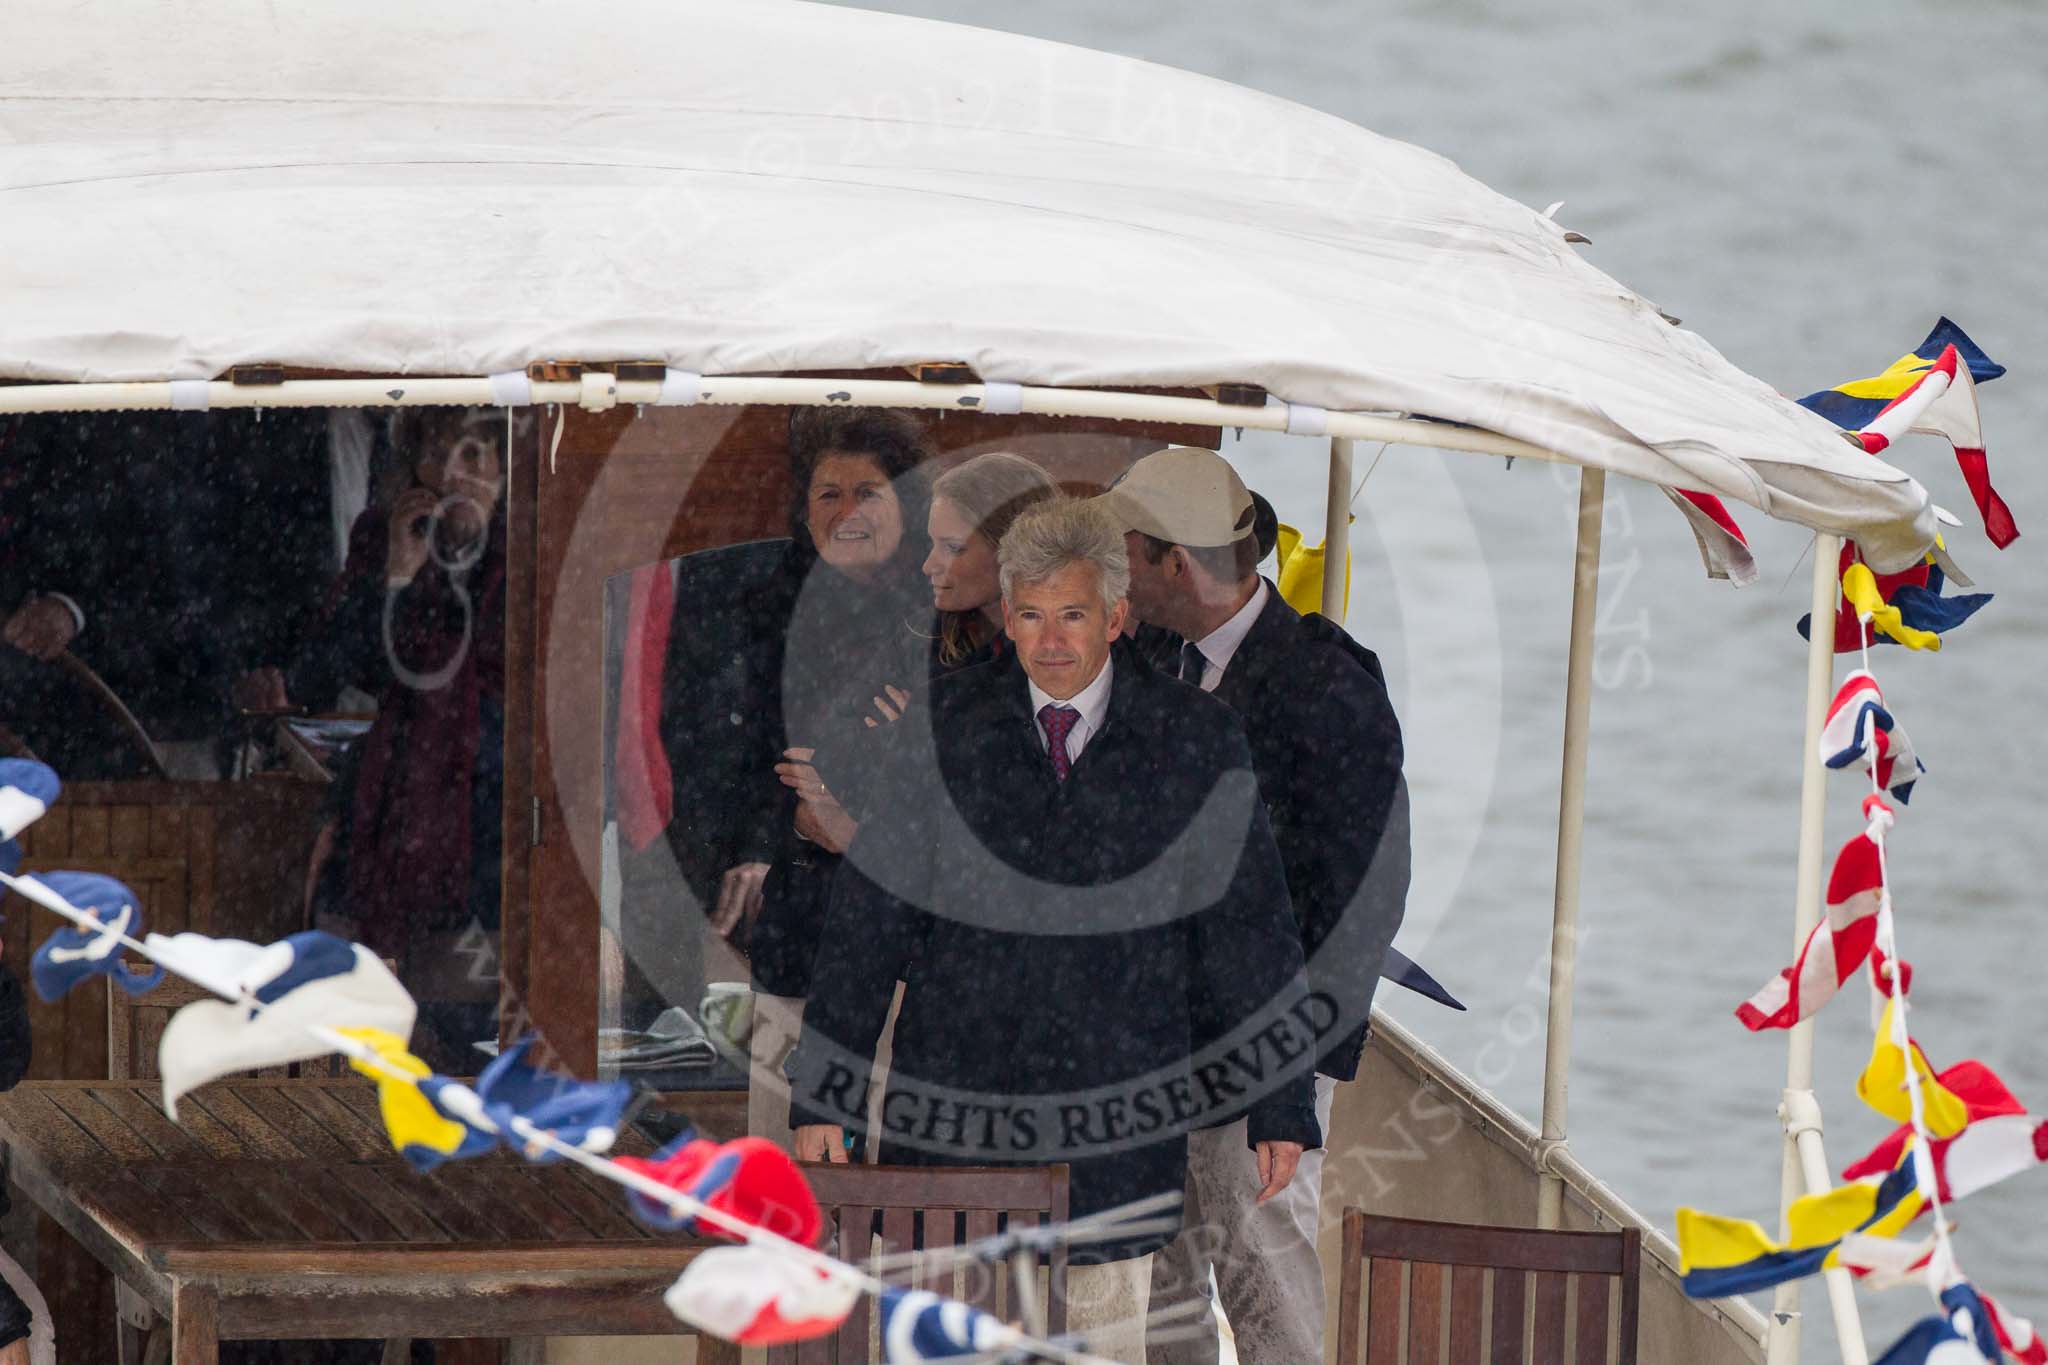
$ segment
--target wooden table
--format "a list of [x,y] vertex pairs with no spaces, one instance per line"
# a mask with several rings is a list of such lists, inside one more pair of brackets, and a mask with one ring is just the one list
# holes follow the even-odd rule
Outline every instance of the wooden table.
[[[623,1191],[571,1165],[534,1166],[505,1153],[416,1174],[389,1148],[370,1082],[348,1079],[244,1079],[215,1082],[182,1099],[178,1124],[162,1114],[157,1082],[31,1081],[0,1097],[0,1138],[11,1148],[14,1182],[170,1326],[177,1365],[215,1365],[221,1339],[417,1338],[667,1334],[686,1332],[660,1301],[663,1291],[706,1242],[646,1231],[626,1211]],[[700,1360],[737,1361],[737,1349],[706,1339]],[[645,1141],[627,1133],[619,1150],[646,1152]],[[123,1359],[135,1359],[140,1340],[123,1339]],[[530,1340],[514,1352],[538,1357]]]

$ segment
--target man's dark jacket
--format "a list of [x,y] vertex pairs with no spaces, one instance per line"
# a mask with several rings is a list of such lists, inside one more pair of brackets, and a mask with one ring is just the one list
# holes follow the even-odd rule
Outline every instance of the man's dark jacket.
[[1297,613],[1269,583],[1267,600],[1212,693],[1241,716],[1301,933],[1310,983],[1344,1022],[1324,1043],[1316,1070],[1345,1082],[1355,1077],[1382,962],[1401,922],[1409,879],[1410,847],[1401,733],[1376,655],[1320,615]]
[[[835,884],[798,1053],[792,1058],[793,1122],[858,1125],[867,1068],[899,978],[906,983],[885,1104],[881,1160],[936,1164],[1068,1161],[1072,1210],[1077,1217],[1184,1185],[1187,1129],[1248,1112],[1250,1139],[1321,1145],[1310,1072],[1314,1049],[1299,942],[1240,723],[1227,706],[1151,669],[1130,647],[1117,646],[1107,716],[1061,784],[1040,744],[1023,671],[1013,654],[933,681],[928,708],[893,728],[885,756],[864,755],[863,772],[824,772],[864,821]],[[1101,1248],[1093,1260],[1145,1255],[1165,1237]],[[946,1107],[958,1099],[988,1105],[988,1111]]]

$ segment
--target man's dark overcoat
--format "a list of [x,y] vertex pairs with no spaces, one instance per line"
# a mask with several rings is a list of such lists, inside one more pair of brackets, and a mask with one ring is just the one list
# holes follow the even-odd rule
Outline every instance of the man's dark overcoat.
[[[864,820],[834,887],[800,1048],[792,1060],[793,1122],[857,1125],[866,1072],[899,979],[906,982],[883,1113],[882,1160],[942,1164],[1066,1161],[1072,1166],[1071,1205],[1075,1217],[1184,1185],[1187,1128],[1208,1126],[1224,1111],[1249,1113],[1249,1139],[1321,1144],[1310,1081],[1314,1047],[1299,940],[1239,719],[1223,704],[1154,670],[1120,643],[1105,721],[1060,783],[1039,741],[1024,673],[1014,654],[933,681],[925,715],[914,710],[883,745],[864,745],[858,770],[823,771]],[[1160,1236],[1104,1249],[1093,1260],[1142,1255],[1165,1242]]]
[[1355,1077],[1372,1000],[1386,954],[1401,923],[1409,879],[1410,847],[1401,733],[1376,655],[1323,616],[1299,614],[1269,583],[1266,602],[1213,692],[1243,719],[1261,792],[1281,856],[1314,990],[1330,1000],[1343,1026],[1325,1041],[1316,1070],[1345,1082]]

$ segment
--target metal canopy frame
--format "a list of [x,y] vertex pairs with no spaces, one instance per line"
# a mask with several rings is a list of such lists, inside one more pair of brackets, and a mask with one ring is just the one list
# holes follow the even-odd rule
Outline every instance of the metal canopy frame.
[[[1542,1174],[1537,1211],[1538,1228],[1559,1227],[1565,1182],[1566,1126],[1593,650],[1606,471],[1587,465],[1581,468],[1561,773],[1542,1116],[1536,1158]],[[1823,891],[1823,850],[1826,773],[1819,756],[1819,740],[1832,690],[1836,571],[1841,538],[1821,531],[1815,534],[1795,901],[1794,956],[1820,919]],[[1784,1218],[1795,1199],[1833,1188],[1823,1146],[1821,1109],[1813,1091],[1813,1022],[1808,1020],[1788,1031],[1787,1078],[1778,1113],[1784,1134],[1781,1170],[1781,1238],[1789,1234]],[[1823,1275],[1843,1365],[1869,1365],[1850,1272],[1836,1267]],[[1798,1365],[1801,1338],[1801,1284],[1795,1280],[1776,1288],[1766,1341],[1768,1365]]]

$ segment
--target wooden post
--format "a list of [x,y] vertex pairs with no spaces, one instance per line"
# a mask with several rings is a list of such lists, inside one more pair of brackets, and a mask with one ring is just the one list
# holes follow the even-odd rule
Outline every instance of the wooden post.
[[219,1350],[217,1293],[211,1287],[185,1281],[174,1281],[172,1299],[173,1365],[218,1365]]

